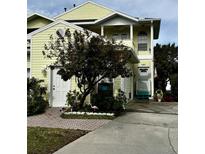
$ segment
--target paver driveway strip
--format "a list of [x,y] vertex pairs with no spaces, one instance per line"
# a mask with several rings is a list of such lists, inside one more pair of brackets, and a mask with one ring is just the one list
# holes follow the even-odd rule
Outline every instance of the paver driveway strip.
[[60,116],[60,108],[49,108],[46,112],[46,113],[38,115],[28,117],[27,120],[27,126],[35,127],[36,126],[44,127],[57,128],[71,129],[90,130],[94,130],[111,121],[112,120],[101,120],[95,119],[97,120],[91,119],[62,119]]
[[81,154],[176,154],[178,150],[177,147],[177,133],[178,135],[177,126],[178,126],[177,119],[177,115],[169,114],[144,113],[135,112],[130,112],[117,118],[111,122],[92,132],[67,145],[61,149],[54,154],[66,154],[70,153]]

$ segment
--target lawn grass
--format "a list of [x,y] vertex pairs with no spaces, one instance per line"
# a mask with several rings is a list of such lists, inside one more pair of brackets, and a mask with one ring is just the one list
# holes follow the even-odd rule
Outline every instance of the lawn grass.
[[27,130],[27,153],[30,154],[51,154],[67,144],[73,141],[89,132],[90,131],[78,130],[64,129],[56,128],[52,128],[34,127],[28,127]]
[[103,119],[112,120],[116,117],[115,116],[111,116],[101,115],[79,115],[75,114],[77,115],[72,114],[72,115],[61,114],[61,117],[65,119]]

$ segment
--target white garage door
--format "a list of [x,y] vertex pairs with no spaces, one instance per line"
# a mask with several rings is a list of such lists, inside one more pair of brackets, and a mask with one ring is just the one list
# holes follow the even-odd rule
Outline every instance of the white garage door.
[[150,89],[151,83],[150,85],[150,80],[138,80],[138,84],[137,91],[138,91],[148,92],[150,95]]
[[53,75],[52,73],[53,78],[52,83],[52,90],[53,88],[52,97],[53,95],[52,100],[53,98],[52,102],[52,106],[55,107],[63,107],[67,105],[65,105],[66,103],[66,95],[67,93],[70,89],[70,80],[66,81],[62,80],[60,75],[57,74],[58,69],[55,69],[52,71]]

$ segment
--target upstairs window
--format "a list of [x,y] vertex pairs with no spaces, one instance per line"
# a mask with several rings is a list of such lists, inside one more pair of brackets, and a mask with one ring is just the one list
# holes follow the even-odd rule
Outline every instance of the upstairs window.
[[138,33],[138,51],[147,51],[148,49],[148,37],[146,32],[141,31],[141,32]]

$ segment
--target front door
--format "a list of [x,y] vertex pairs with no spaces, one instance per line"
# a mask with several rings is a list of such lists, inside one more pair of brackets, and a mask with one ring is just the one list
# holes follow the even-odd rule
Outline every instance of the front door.
[[52,97],[53,95],[52,100],[52,107],[63,107],[67,105],[65,105],[66,103],[66,95],[68,91],[69,91],[71,86],[70,84],[70,80],[64,81],[65,80],[61,79],[61,76],[57,74],[57,71],[60,69],[54,69],[52,72]]

